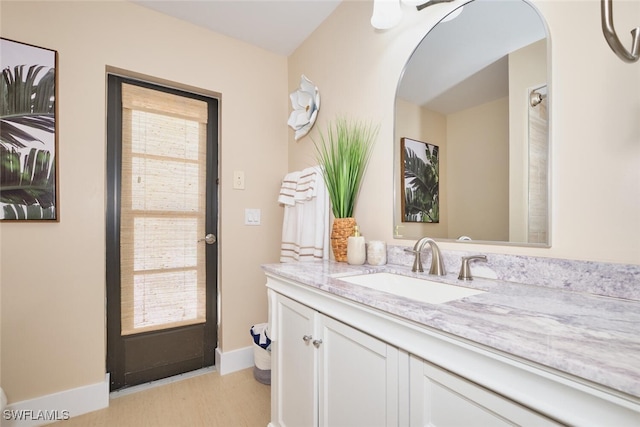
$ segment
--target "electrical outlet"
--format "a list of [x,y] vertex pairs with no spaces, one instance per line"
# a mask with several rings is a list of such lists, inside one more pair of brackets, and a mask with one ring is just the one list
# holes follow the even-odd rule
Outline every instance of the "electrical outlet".
[[244,171],[234,171],[233,174],[233,188],[236,189],[244,190],[245,188],[245,178]]

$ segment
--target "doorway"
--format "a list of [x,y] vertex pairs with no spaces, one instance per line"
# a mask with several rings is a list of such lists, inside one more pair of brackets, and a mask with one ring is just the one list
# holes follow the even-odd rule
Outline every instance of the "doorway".
[[107,368],[112,391],[214,365],[217,336],[217,170],[219,99],[109,73],[107,80],[107,257]]

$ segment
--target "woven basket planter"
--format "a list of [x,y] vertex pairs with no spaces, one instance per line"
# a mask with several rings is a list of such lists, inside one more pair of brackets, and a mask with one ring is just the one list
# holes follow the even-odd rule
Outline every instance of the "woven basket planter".
[[356,222],[355,218],[335,218],[332,226],[331,235],[331,245],[335,260],[339,262],[347,262],[347,244],[349,236],[353,235],[354,229]]

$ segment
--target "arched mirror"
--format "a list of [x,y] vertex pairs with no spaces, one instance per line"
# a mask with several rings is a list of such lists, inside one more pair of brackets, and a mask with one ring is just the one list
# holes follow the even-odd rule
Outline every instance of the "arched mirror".
[[422,40],[409,59],[398,85],[395,110],[394,177],[394,238],[415,239],[424,236],[440,239],[542,246],[550,246],[550,211],[548,90],[549,46],[546,26],[539,12],[527,2],[518,0],[475,0],[455,10],[436,25]]

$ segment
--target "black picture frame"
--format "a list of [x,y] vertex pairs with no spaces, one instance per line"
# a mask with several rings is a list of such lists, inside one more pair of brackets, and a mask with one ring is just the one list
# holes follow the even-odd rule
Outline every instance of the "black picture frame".
[[48,221],[59,222],[57,102],[58,98],[58,51],[0,37],[0,68],[2,72],[0,85],[0,221]]

